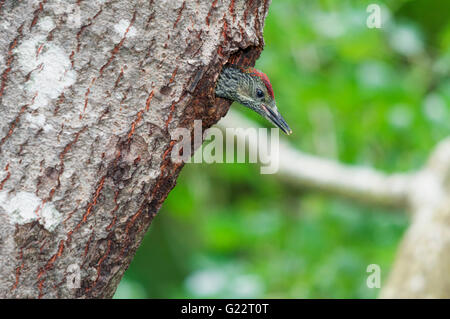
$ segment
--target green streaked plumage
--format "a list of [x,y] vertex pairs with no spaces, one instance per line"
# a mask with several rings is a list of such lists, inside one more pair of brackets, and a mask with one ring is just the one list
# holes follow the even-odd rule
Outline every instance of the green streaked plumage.
[[218,80],[215,91],[216,96],[235,101],[253,110],[267,119],[281,129],[287,134],[292,134],[291,130],[277,109],[272,87],[268,78],[265,74],[253,68],[242,68],[235,66],[229,66],[223,68]]

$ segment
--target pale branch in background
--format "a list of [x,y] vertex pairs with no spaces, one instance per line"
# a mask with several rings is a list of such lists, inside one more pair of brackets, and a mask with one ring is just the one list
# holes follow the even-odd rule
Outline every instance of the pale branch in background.
[[[352,199],[366,204],[393,207],[403,209],[411,215],[411,224],[404,237],[388,280],[385,280],[380,297],[386,298],[450,298],[450,279],[447,272],[450,267],[450,137],[439,143],[432,152],[425,166],[416,172],[387,174],[368,167],[346,165],[333,160],[303,153],[291,146],[285,141],[280,141],[279,152],[279,169],[276,175],[293,185],[312,191],[321,191],[333,195]],[[224,131],[228,128],[257,128],[257,124],[231,109],[217,125]],[[243,143],[258,147],[260,140],[250,135],[235,135]]]
[[[347,197],[368,203],[386,206],[391,206],[403,208],[407,207],[407,200],[410,182],[415,174],[386,174],[367,167],[345,165],[333,160],[304,153],[292,147],[286,142],[289,138],[280,141],[278,157],[279,171],[275,174],[294,185],[301,187],[323,191],[328,193]],[[258,127],[256,123],[244,117],[234,110],[230,110],[226,116],[217,124],[221,129],[232,128],[243,128]],[[237,135],[236,138],[253,145],[263,142],[253,136]],[[296,138],[294,133],[291,138]]]

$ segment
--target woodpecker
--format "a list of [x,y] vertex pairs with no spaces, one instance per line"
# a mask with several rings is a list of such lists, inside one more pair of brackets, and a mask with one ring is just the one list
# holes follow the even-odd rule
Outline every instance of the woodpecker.
[[288,135],[292,133],[292,131],[277,109],[273,89],[271,84],[267,75],[254,68],[243,68],[236,66],[228,66],[223,68],[216,85],[215,92],[216,96],[235,101],[251,109],[267,119]]

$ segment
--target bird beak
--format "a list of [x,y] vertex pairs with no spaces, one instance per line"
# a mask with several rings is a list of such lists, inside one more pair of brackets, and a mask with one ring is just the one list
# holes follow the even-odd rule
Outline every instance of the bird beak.
[[292,134],[292,131],[289,126],[284,119],[279,113],[274,111],[269,107],[265,106],[267,105],[262,104],[262,107],[265,112],[266,117],[286,134],[288,135]]

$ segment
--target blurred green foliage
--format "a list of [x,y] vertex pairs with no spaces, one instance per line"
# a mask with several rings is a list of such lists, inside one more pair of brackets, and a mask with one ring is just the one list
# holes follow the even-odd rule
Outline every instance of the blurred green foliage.
[[[404,212],[386,211],[315,193],[291,188],[270,175],[261,175],[255,164],[187,164],[182,172],[176,187],[168,197],[119,287],[115,298],[255,297],[294,298],[374,298],[380,291],[366,287],[367,267],[371,263],[380,264],[385,281],[407,222]],[[382,7],[382,29],[369,29],[366,25],[368,1],[324,1],[274,0],[271,5],[264,32],[266,46],[256,66],[268,74],[274,87],[278,106],[295,133],[286,139],[301,150],[347,163],[371,166],[388,172],[414,170],[423,165],[430,151],[437,142],[448,135],[450,130],[450,23],[449,19],[450,1],[411,1],[403,0],[377,1]],[[238,105],[233,105],[246,115],[265,126],[271,125]]]

